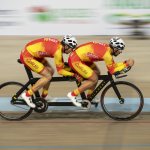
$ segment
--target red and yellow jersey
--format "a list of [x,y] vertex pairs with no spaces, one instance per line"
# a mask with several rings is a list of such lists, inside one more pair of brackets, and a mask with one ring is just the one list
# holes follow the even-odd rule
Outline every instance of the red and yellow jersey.
[[119,63],[115,63],[112,56],[111,51],[111,49],[108,44],[96,42],[90,42],[85,44],[84,44],[80,46],[75,50],[77,54],[83,62],[88,62],[101,61],[105,61],[107,68],[111,74],[116,73],[114,72],[120,71],[126,67],[127,65],[127,63],[123,62]]
[[57,70],[57,71],[60,75],[67,76],[72,76],[75,74],[70,72],[69,72],[63,69],[64,67],[64,63],[62,53],[63,48],[61,44],[60,40],[52,38],[43,38],[39,39],[32,41],[27,44],[25,48],[27,49],[27,50],[33,57],[38,58],[50,57],[55,59],[55,63]]

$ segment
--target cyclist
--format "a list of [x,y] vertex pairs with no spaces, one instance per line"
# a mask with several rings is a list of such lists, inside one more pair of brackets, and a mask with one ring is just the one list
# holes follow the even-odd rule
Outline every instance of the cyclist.
[[71,53],[68,59],[68,63],[71,68],[80,75],[80,81],[82,81],[84,77],[85,78],[88,79],[84,82],[83,82],[81,86],[73,91],[68,93],[67,96],[77,107],[81,107],[81,105],[76,98],[79,94],[87,90],[88,90],[88,94],[87,97],[89,97],[92,93],[94,90],[98,81],[98,75],[99,73],[97,68],[98,68],[94,62],[99,61],[105,61],[108,70],[112,76],[115,72],[120,71],[124,69],[124,73],[126,70],[127,72],[130,67],[126,67],[129,66],[133,66],[134,62],[134,60],[132,59],[119,63],[115,63],[112,56],[118,56],[122,51],[125,47],[125,43],[124,42],[121,38],[117,37],[112,37],[109,43],[109,44],[97,42],[91,42],[84,44],[80,46],[74,51]]
[[20,59],[21,62],[31,70],[41,75],[42,77],[38,80],[34,86],[25,93],[24,93],[21,95],[22,97],[30,107],[35,108],[36,106],[32,101],[31,97],[33,93],[34,93],[40,89],[43,88],[42,94],[41,97],[48,101],[53,102],[58,100],[48,95],[48,91],[50,84],[50,82],[49,82],[52,78],[54,71],[54,69],[52,67],[45,58],[46,57],[50,57],[55,59],[55,63],[57,70],[58,74],[65,76],[79,77],[74,73],[68,71],[70,71],[67,67],[65,70],[65,67],[62,54],[63,53],[69,54],[71,52],[75,49],[77,45],[77,41],[76,38],[70,35],[67,35],[63,37],[62,41],[52,38],[43,38],[39,39],[29,42],[21,52]]

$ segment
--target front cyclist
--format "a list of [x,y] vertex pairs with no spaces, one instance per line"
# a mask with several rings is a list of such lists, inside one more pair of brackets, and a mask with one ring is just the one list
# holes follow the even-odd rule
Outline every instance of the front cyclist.
[[22,97],[30,107],[34,108],[36,107],[31,98],[32,94],[34,93],[43,87],[43,91],[41,97],[48,101],[53,102],[58,100],[56,99],[55,99],[48,95],[48,91],[50,84],[50,82],[49,82],[52,78],[54,71],[54,69],[52,67],[45,58],[46,57],[50,57],[55,59],[55,63],[57,70],[58,74],[65,76],[71,76],[75,77],[76,74],[65,70],[64,69],[63,53],[69,54],[71,52],[75,49],[77,45],[77,41],[74,36],[67,35],[65,36],[64,37],[62,41],[52,38],[43,38],[39,39],[29,42],[21,52],[20,59],[21,62],[31,70],[41,75],[42,76],[31,89],[21,95]]
[[96,42],[91,42],[84,44],[80,46],[69,56],[68,63],[70,67],[82,77],[88,79],[84,82],[83,82],[81,86],[75,90],[67,94],[67,96],[77,107],[81,107],[81,105],[76,98],[79,94],[87,90],[88,90],[87,98],[88,97],[91,95],[95,88],[98,81],[98,76],[100,73],[98,70],[98,68],[94,62],[99,61],[105,61],[108,70],[112,76],[115,72],[120,71],[127,67],[128,66],[133,66],[134,62],[134,60],[132,59],[119,63],[115,63],[112,56],[118,56],[122,51],[125,47],[125,43],[124,42],[121,38],[117,37],[114,37],[110,40],[109,45],[104,43]]

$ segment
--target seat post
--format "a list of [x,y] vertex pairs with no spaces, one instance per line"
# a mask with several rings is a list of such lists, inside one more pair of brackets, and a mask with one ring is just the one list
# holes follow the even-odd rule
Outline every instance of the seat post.
[[33,78],[33,74],[32,74],[31,70],[24,65],[26,72],[28,76],[29,80]]

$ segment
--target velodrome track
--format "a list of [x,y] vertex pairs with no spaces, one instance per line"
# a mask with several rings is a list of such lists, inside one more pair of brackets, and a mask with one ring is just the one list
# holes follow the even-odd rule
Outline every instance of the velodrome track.
[[[99,150],[108,149],[121,150],[150,149],[150,132],[149,128],[150,124],[150,111],[140,113],[135,119],[125,122],[121,122],[115,121],[106,116],[103,112],[79,111],[72,111],[70,106],[67,111],[54,111],[41,114],[34,113],[23,121],[15,122],[11,122],[0,118],[0,149],[17,149],[21,150],[25,149],[32,150],[38,150],[52,149],[59,150],[66,149],[64,150],[83,149],[90,149],[94,150],[99,149]],[[145,39],[136,39],[132,37],[121,36],[124,40],[126,44],[126,48],[121,55],[115,58],[115,62],[121,62],[130,58],[134,58],[135,64],[131,71],[129,72],[127,77],[118,80],[125,80],[134,83],[142,91],[144,98],[150,98],[150,94],[149,89],[150,89],[149,66],[150,62],[149,55],[150,54],[149,47],[149,36]],[[36,37],[4,36],[0,36],[0,62],[1,66],[0,79],[0,84],[1,84],[7,81],[15,81],[23,83],[26,83],[28,79],[24,69],[23,65],[17,63],[17,59],[19,58],[20,52],[28,42],[41,37]],[[51,84],[51,87],[49,92],[52,96],[59,97],[66,97],[66,94],[76,88],[75,82],[56,82]],[[94,41],[108,43],[110,36],[76,36],[79,45],[87,42]],[[95,63],[98,65],[103,75],[107,73],[104,61]],[[49,58],[48,60],[55,69],[54,60]],[[52,37],[62,39],[62,36],[50,36]],[[67,55],[63,55],[66,62],[67,60]],[[55,72],[54,76],[59,76],[56,71]],[[36,77],[40,77],[36,74],[32,74]],[[11,92],[6,90],[6,93]]]

